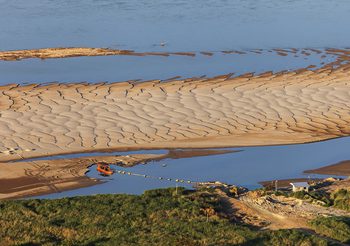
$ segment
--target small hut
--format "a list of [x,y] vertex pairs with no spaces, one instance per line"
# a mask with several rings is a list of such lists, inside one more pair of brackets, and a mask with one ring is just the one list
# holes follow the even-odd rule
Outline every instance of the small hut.
[[309,192],[309,187],[310,187],[308,183],[306,182],[296,182],[294,183],[290,183],[292,186],[292,191],[295,192],[302,191]]

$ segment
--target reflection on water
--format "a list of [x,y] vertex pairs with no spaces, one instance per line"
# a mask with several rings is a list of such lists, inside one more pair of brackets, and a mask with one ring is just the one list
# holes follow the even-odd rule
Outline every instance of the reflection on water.
[[[257,183],[266,180],[284,179],[300,177],[325,177],[319,175],[303,174],[303,171],[315,168],[344,160],[350,159],[350,154],[348,150],[350,145],[350,137],[345,137],[327,141],[307,144],[276,146],[252,147],[239,148],[239,152],[201,157],[177,159],[168,159],[128,168],[115,167],[119,170],[158,177],[196,181],[217,181],[244,186],[248,188],[256,188],[261,186]],[[81,189],[48,195],[39,197],[48,198],[55,198],[67,196],[86,195],[101,193],[125,193],[138,194],[148,189],[153,189],[163,187],[174,187],[176,183],[165,180],[151,179],[142,177],[116,174],[110,177],[106,178],[99,176],[94,166],[88,174],[88,177],[101,178],[108,182],[103,184]],[[189,184],[179,183],[180,186],[192,187]],[[144,151],[144,153],[154,153],[151,151]]]
[[350,22],[350,2],[346,0],[331,1],[327,0],[292,0],[288,1],[272,0],[186,0],[78,0],[74,1],[64,0],[60,1],[42,0],[0,0],[0,49],[14,49],[68,46],[85,46],[123,48],[141,50],[161,50],[165,47],[156,46],[164,41],[168,43],[166,49],[184,51],[212,50],[252,48],[291,47],[345,47],[349,45],[350,34],[347,30]]

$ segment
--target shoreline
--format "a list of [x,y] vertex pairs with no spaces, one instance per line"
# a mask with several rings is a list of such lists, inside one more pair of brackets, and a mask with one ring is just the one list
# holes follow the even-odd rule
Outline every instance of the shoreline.
[[104,162],[123,167],[131,167],[140,164],[145,164],[151,161],[159,161],[165,159],[176,159],[232,153],[236,151],[220,150],[180,150],[178,151],[170,151],[165,154],[141,154],[119,155],[103,156],[99,155],[93,156],[72,158],[41,160],[23,160],[15,163],[9,162],[4,162],[0,163],[0,170],[2,170],[0,174],[0,200],[9,199],[15,199],[34,196],[43,195],[71,190],[96,185],[105,182],[98,179],[88,177],[86,174],[92,166],[99,162]]
[[0,175],[0,200],[9,199],[14,199],[49,194],[91,186],[103,183],[101,180],[87,177],[88,168],[98,162],[102,161],[110,163],[121,163],[118,165],[132,166],[141,163],[160,158],[164,158],[165,155],[139,154],[126,156],[98,156],[67,159],[46,160],[28,161],[19,162],[15,164],[5,163],[0,163],[0,168],[2,171]]

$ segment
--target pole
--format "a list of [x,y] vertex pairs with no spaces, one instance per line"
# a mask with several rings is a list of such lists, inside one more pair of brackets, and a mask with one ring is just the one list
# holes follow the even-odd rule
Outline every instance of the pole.
[[278,180],[276,180],[275,183],[275,191],[278,191]]

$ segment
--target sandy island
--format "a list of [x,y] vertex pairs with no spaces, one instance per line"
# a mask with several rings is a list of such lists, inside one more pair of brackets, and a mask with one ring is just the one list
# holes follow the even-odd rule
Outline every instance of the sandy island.
[[[0,87],[0,135],[2,139],[0,143],[0,161],[5,161],[42,156],[103,150],[157,149],[172,148],[204,148],[302,143],[322,140],[349,135],[350,131],[350,64],[345,64],[336,69],[324,68],[311,71],[307,70],[265,74],[254,76],[250,74],[237,77],[221,76],[209,79],[205,78],[197,78],[164,82],[152,81],[137,83],[132,82],[89,84],[83,83],[67,84],[31,85],[21,86],[13,84]],[[9,152],[11,148],[18,151]],[[28,149],[34,151],[22,151]]]
[[[191,78],[183,80],[170,80],[163,82],[156,80],[137,83],[132,81],[94,84],[82,83],[38,85],[22,85],[12,84],[0,87],[0,154],[1,170],[5,170],[5,165],[14,165],[5,162],[16,160],[53,155],[98,151],[121,151],[141,149],[207,148],[305,143],[350,135],[350,65],[347,61],[349,51],[328,49],[328,53],[340,56],[335,67],[332,63],[315,70],[302,69],[277,73],[267,72],[259,75],[247,74],[233,78],[232,74],[209,78]],[[15,175],[4,178],[19,178]]]
[[[0,51],[0,61],[15,61],[24,59],[35,58],[41,59],[62,58],[89,56],[116,56],[120,55],[135,56],[186,56],[193,57],[200,54],[206,56],[212,56],[215,54],[209,51],[193,52],[137,52],[133,50],[123,50],[107,48],[79,47],[54,47],[52,48],[30,49],[18,50]],[[316,49],[273,49],[269,50],[255,49],[242,51],[234,50],[230,50],[220,51],[224,54],[232,54],[243,55],[251,53],[258,54],[262,54],[265,52],[272,52],[279,56],[286,56],[290,55],[297,56],[301,55],[304,56],[309,56],[312,54],[323,54],[321,58],[325,58],[328,55],[333,55],[337,56],[337,61],[333,64],[340,64],[338,63],[345,60],[349,61],[350,49],[335,49],[331,48],[318,50]]]
[[106,48],[75,47],[59,47],[55,48],[31,49],[22,50],[0,51],[0,60],[9,61],[13,61],[32,58],[46,59],[55,58],[82,57],[80,56],[115,56],[119,55],[140,56],[168,56],[172,55],[187,56],[195,57],[195,53],[191,52],[136,52],[132,50],[122,50]]

